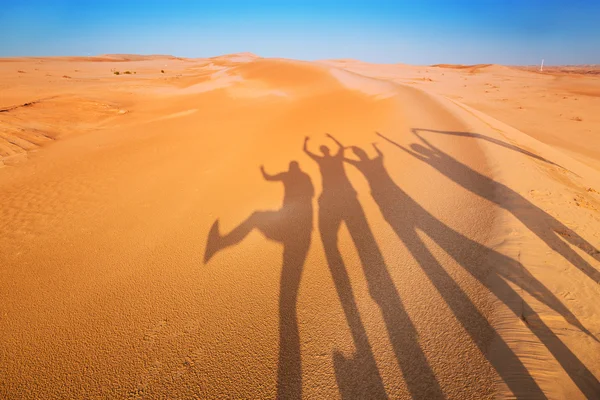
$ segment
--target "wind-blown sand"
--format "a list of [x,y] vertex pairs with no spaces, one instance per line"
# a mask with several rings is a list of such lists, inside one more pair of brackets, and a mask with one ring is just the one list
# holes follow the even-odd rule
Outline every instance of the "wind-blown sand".
[[[0,196],[0,398],[411,398],[598,398],[600,394],[600,252],[600,151],[599,78],[574,74],[539,73],[500,66],[438,66],[374,65],[351,60],[303,62],[241,54],[207,59],[121,55],[80,58],[0,59]],[[340,153],[335,140],[348,147],[341,158],[323,158],[319,146],[326,145],[332,155]]]

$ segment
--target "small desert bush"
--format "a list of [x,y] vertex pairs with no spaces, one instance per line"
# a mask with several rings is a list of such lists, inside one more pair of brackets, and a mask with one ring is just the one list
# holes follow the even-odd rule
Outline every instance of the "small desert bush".
[[132,72],[130,71],[125,71],[124,74],[132,74]]
[[160,72],[164,74],[166,72],[164,70],[160,70],[162,71]]
[[118,71],[114,71],[115,76],[116,75],[120,75],[120,72]]

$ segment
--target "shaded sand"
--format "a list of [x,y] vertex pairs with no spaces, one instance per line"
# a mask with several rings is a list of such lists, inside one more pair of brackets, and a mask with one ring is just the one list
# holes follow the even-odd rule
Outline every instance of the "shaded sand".
[[499,66],[456,68],[371,65],[352,60],[309,63],[238,54],[207,59],[181,59],[168,56],[109,55],[89,58],[0,59],[0,237],[0,398],[7,398],[467,398],[596,398],[600,396],[599,237],[600,192],[598,130],[593,96],[579,95],[580,130],[565,133],[574,121],[558,119],[543,101],[523,119],[484,92],[485,83],[503,82],[507,105],[564,92],[571,82]]

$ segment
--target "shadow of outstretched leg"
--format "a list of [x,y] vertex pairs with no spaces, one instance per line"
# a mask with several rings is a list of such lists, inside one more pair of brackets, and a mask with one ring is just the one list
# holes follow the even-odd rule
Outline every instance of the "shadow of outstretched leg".
[[284,196],[282,208],[277,211],[256,211],[243,222],[226,235],[220,235],[218,220],[214,223],[209,232],[204,259],[206,263],[218,252],[228,247],[238,244],[254,229],[258,229],[267,239],[280,243],[283,247],[283,258],[280,282],[279,313],[279,357],[277,377],[277,399],[300,399],[302,395],[302,373],[300,339],[297,317],[297,302],[303,267],[310,247],[313,224],[313,212],[312,201],[314,190],[310,177],[301,170],[297,162],[291,161],[288,171],[272,175],[267,173],[261,165],[261,171],[265,180],[284,183]]
[[209,262],[212,257],[218,252],[226,248],[237,244],[243,240],[253,229],[258,228],[266,237],[273,236],[268,234],[270,230],[269,228],[270,222],[276,220],[278,212],[272,211],[256,211],[252,215],[226,235],[222,236],[219,229],[219,219],[214,222],[209,232],[204,259],[205,263]]

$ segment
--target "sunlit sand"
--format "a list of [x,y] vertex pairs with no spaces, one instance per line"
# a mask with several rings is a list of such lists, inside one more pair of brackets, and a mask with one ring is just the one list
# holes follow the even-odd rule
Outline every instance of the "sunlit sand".
[[354,60],[300,61],[262,58],[246,53],[203,59],[128,55],[0,59],[0,398],[323,398],[600,398],[600,101],[600,79],[597,74],[549,69],[545,72],[494,65],[460,66],[377,65]]

